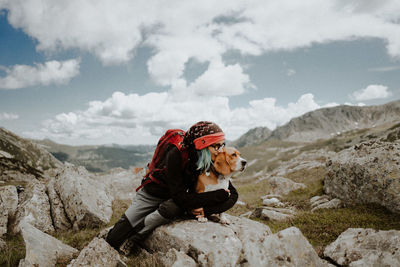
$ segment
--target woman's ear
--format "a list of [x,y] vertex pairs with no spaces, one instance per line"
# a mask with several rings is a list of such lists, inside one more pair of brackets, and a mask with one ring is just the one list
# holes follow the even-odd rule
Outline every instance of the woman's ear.
[[231,173],[230,167],[226,159],[226,152],[224,151],[225,152],[220,152],[216,157],[214,162],[214,166],[217,172],[224,175],[227,175]]

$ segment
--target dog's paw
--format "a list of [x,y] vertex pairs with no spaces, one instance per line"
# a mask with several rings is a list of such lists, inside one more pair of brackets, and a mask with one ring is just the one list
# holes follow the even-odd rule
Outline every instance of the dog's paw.
[[198,217],[198,221],[200,222],[204,222],[203,223],[208,221],[207,217]]
[[230,220],[224,215],[224,213],[220,214],[213,214],[209,216],[209,219],[213,221],[214,222],[220,223],[225,225],[229,225],[230,224]]

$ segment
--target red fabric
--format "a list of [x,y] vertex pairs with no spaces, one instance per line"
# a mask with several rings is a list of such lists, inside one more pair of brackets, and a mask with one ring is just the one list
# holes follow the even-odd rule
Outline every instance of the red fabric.
[[225,140],[225,134],[222,132],[218,132],[216,133],[203,136],[202,136],[194,140],[195,149],[200,150],[207,147],[211,145]]

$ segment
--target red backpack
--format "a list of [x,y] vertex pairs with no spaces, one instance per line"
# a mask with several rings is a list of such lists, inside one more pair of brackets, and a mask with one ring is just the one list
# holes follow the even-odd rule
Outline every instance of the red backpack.
[[181,153],[182,159],[182,170],[184,167],[188,159],[188,155],[187,151],[183,147],[182,143],[185,133],[185,131],[178,129],[169,129],[159,140],[151,161],[147,166],[147,170],[145,175],[140,186],[135,190],[137,191],[149,183],[154,182],[160,185],[167,186],[154,176],[155,173],[165,172],[166,171],[165,167],[158,166],[160,165],[158,164],[162,161],[162,157],[165,156],[166,150],[169,144],[176,146]]

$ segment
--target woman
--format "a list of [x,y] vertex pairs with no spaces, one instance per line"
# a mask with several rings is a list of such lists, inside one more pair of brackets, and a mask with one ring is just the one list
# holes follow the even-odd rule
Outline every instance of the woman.
[[[199,217],[223,212],[231,208],[237,200],[238,193],[231,183],[228,190],[222,189],[198,194],[193,191],[199,173],[209,171],[215,157],[224,146],[225,135],[219,126],[212,122],[202,121],[193,125],[185,134],[181,151],[174,144],[167,148],[165,155],[162,159],[161,165],[165,168],[165,172],[159,174],[157,178],[162,183],[148,183],[138,191],[131,205],[109,232],[106,239],[111,246],[118,250],[123,242],[128,239],[121,251],[128,255],[133,246],[141,243],[153,229],[160,225],[165,224],[186,213]],[[181,153],[187,153],[188,157],[187,162],[183,162]]]

